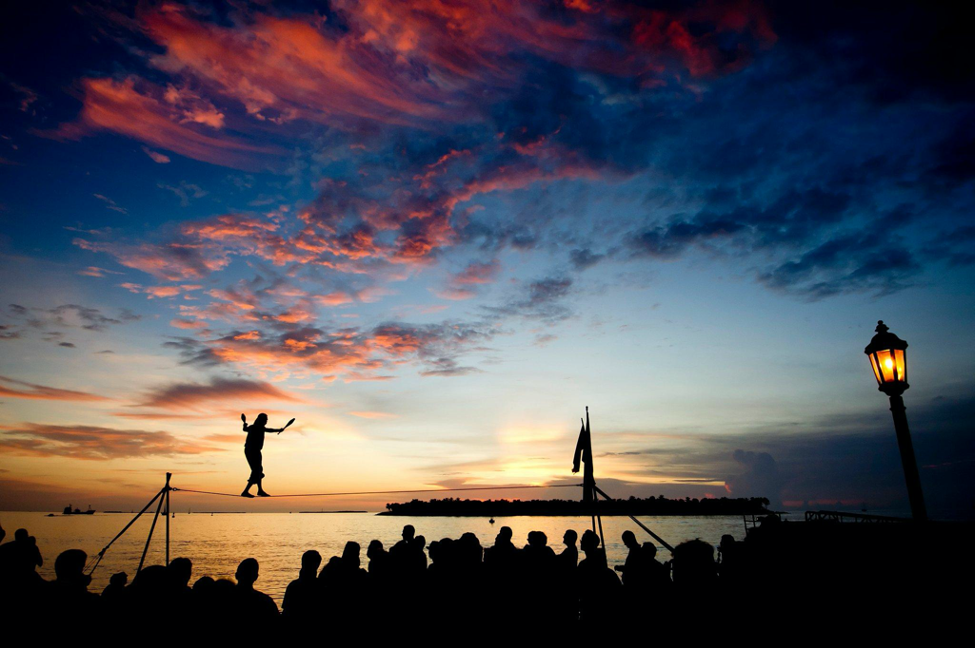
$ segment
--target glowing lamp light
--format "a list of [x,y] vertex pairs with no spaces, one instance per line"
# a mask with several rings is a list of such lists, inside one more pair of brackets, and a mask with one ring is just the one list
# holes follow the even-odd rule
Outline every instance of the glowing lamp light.
[[909,388],[906,361],[906,350],[909,344],[889,331],[887,326],[880,320],[876,329],[876,333],[869,344],[865,349],[865,354],[868,356],[880,390],[889,395],[899,395],[904,391]]

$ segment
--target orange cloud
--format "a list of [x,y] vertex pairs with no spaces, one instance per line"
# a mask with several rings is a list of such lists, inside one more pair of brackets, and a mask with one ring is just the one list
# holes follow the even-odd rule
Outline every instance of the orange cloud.
[[[80,248],[94,252],[110,254],[122,265],[142,271],[166,281],[176,281],[202,278],[214,271],[224,268],[230,262],[227,253],[219,248],[206,249],[175,242],[161,245],[149,244],[131,245],[113,242],[99,242],[76,238],[71,242]],[[127,288],[132,290],[139,285],[130,284]]]
[[385,66],[351,37],[329,36],[315,24],[313,16],[283,18],[262,14],[251,15],[247,24],[220,25],[198,21],[186,10],[175,5],[165,5],[141,13],[139,19],[147,35],[163,47],[166,53],[152,60],[157,67],[171,73],[190,73],[222,94],[240,101],[251,115],[260,120],[288,121],[301,118],[333,125],[336,118],[359,119],[399,124],[415,123],[419,120],[450,119],[446,96],[434,84],[423,79],[410,66],[388,62]]
[[[133,138],[150,145],[177,153],[196,160],[243,169],[260,169],[262,157],[279,154],[278,150],[272,147],[249,144],[231,137],[207,135],[181,122],[174,109],[153,96],[160,94],[159,89],[132,76],[120,80],[105,78],[86,78],[81,81],[83,106],[77,122],[64,125],[49,136],[76,139],[93,130],[108,130]],[[142,92],[136,86],[145,87]]]
[[0,396],[5,397],[23,399],[69,401],[98,401],[107,400],[108,398],[89,393],[55,388],[16,380],[8,377],[0,376],[0,382],[28,388],[30,390],[20,390],[0,385]]
[[53,425],[26,423],[18,426],[0,426],[0,449],[12,454],[30,456],[48,457],[55,456],[86,460],[105,460],[124,458],[209,453],[217,449],[179,439],[164,431],[127,430],[79,425]]
[[206,321],[195,319],[179,318],[175,318],[170,321],[171,326],[181,329],[205,329],[210,326]]

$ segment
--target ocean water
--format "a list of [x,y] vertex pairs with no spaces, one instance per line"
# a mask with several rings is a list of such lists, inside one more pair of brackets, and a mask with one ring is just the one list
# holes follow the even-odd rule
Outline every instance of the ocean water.
[[[373,539],[379,539],[387,549],[400,539],[401,528],[409,522],[428,542],[446,537],[457,538],[466,531],[475,533],[484,547],[490,547],[501,525],[513,529],[513,542],[522,547],[530,531],[538,530],[546,533],[549,545],[560,552],[563,533],[570,528],[581,534],[591,525],[590,517],[498,517],[493,524],[484,518],[462,517],[403,517],[377,516],[372,513],[293,513],[189,514],[176,512],[170,520],[171,558],[186,556],[194,562],[191,583],[203,575],[233,579],[238,562],[247,557],[257,558],[261,569],[256,587],[273,597],[280,606],[287,584],[297,577],[303,551],[317,549],[326,561],[331,555],[340,555],[347,540],[360,542],[361,560],[366,568],[365,546]],[[36,538],[45,563],[38,571],[46,579],[54,578],[54,560],[60,552],[70,548],[81,548],[93,558],[135,515],[97,513],[90,516],[53,516],[32,512],[2,512],[0,523],[7,533],[6,542],[13,538],[14,529],[25,528]],[[741,541],[746,535],[742,516],[710,516],[706,517],[641,517],[641,522],[672,545],[697,537],[715,546],[726,533]],[[90,590],[101,592],[114,572],[125,571],[132,580],[147,538],[153,515],[143,515],[108,551],[95,572]],[[634,530],[639,542],[654,541],[627,517],[603,517],[603,527],[609,565],[622,564],[627,553],[620,536],[626,530]],[[165,521],[161,514],[148,551],[146,565],[164,562]],[[668,560],[671,555],[659,545],[659,560]]]

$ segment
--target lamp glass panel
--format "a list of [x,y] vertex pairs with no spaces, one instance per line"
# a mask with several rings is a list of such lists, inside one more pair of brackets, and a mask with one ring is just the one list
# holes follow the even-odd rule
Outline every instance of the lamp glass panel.
[[877,380],[880,385],[882,384],[882,378],[880,374],[875,355],[870,353],[868,356],[869,357],[872,368]]
[[896,371],[897,379],[904,382],[908,382],[905,355],[905,350],[894,350],[894,360]]
[[879,364],[878,370],[881,374],[883,383],[888,383],[896,380],[897,364],[892,350],[878,350],[876,354]]

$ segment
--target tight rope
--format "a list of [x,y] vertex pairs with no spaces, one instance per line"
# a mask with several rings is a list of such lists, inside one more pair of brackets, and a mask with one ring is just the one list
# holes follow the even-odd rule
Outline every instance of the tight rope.
[[[362,495],[385,494],[429,493],[442,492],[465,491],[503,490],[518,489],[539,489],[579,487],[583,484],[561,484],[557,485],[528,485],[444,488],[405,490],[389,490],[346,492],[314,493],[274,495],[259,498],[289,498],[335,496],[353,496]],[[216,492],[185,488],[171,487],[172,491],[242,498],[247,498],[240,494]]]

